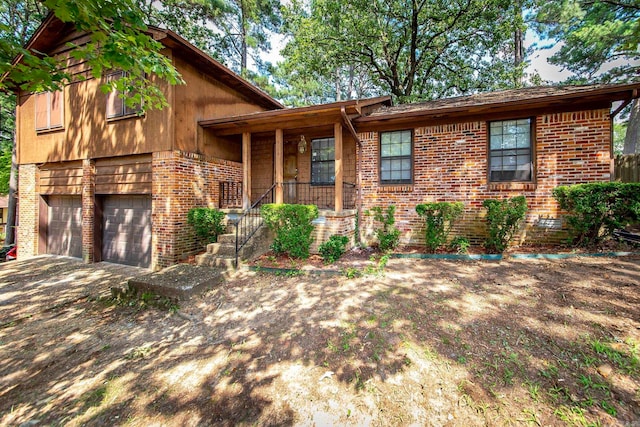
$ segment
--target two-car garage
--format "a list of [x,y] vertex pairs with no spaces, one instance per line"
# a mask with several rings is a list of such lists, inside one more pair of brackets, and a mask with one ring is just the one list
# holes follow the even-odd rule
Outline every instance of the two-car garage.
[[[94,236],[94,247],[93,256],[94,260],[144,267],[150,267],[152,242],[150,163],[137,157],[120,160],[96,161],[95,192],[93,199],[93,220],[85,223],[94,226],[93,233],[86,233]],[[83,244],[82,165],[78,162],[63,164],[48,164],[41,168],[39,186],[41,196],[40,223],[40,253],[44,253],[81,258]]]

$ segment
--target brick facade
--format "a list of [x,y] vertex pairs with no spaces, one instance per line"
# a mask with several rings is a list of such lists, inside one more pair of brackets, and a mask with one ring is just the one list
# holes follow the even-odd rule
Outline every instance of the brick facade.
[[163,268],[173,264],[200,249],[197,245],[191,228],[187,223],[187,212],[194,207],[219,207],[219,181],[242,182],[242,164],[213,158],[208,158],[198,154],[176,151],[154,152],[152,162],[153,179],[152,200],[152,269]]
[[310,252],[317,254],[319,245],[328,240],[331,235],[339,235],[349,237],[349,242],[346,249],[349,249],[353,246],[355,233],[356,210],[348,210],[338,213],[328,210],[320,210],[318,219],[314,223],[314,231],[312,232],[313,242],[310,248]]
[[83,160],[82,191],[82,257],[84,262],[89,263],[94,262],[95,222],[95,188],[96,180],[95,161],[88,159]]
[[17,233],[18,255],[20,258],[31,257],[38,254],[38,248],[39,200],[39,195],[37,189],[37,184],[39,180],[37,166],[33,164],[19,165],[18,204],[18,224]]
[[[407,185],[380,185],[378,175],[379,140],[377,131],[359,134],[364,146],[360,163],[361,169],[362,206],[364,212],[374,206],[396,205],[396,225],[402,231],[402,243],[424,243],[423,225],[415,210],[416,205],[424,202],[447,201],[461,201],[465,203],[465,214],[451,234],[465,236],[475,243],[483,241],[485,236],[482,203],[487,198],[500,199],[522,194],[526,196],[529,208],[521,240],[529,243],[558,241],[565,237],[563,232],[549,226],[556,226],[561,213],[552,195],[552,189],[559,185],[610,180],[610,165],[611,123],[608,109],[542,115],[535,118],[534,147],[536,163],[534,183],[488,183],[487,172],[488,165],[487,152],[487,122],[474,122],[447,124],[414,128],[413,184]],[[373,222],[371,216],[362,215],[361,239],[367,243],[373,240]]]

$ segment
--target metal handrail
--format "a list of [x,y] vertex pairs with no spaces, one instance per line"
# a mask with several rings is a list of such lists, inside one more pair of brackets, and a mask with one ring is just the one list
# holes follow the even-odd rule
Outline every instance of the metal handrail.
[[269,203],[273,203],[273,195],[276,184],[273,184],[257,201],[252,204],[250,208],[242,213],[242,215],[235,220],[235,267],[238,268],[238,260],[239,252],[262,225],[263,221],[260,215],[259,209],[264,203],[266,199],[270,199]]

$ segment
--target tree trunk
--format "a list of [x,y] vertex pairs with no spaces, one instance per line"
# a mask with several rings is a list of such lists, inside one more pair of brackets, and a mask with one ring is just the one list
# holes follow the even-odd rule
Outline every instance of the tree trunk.
[[336,102],[337,102],[342,100],[341,93],[341,83],[340,79],[341,79],[340,73],[340,69],[336,67],[335,78],[335,84],[336,98]]
[[524,52],[523,35],[521,23],[523,19],[522,16],[522,2],[520,1],[515,4],[514,35],[514,68],[516,73],[515,78],[515,87],[523,87],[523,74],[520,69],[524,59]]
[[640,103],[638,97],[632,102],[631,111],[628,123],[625,139],[624,141],[623,154],[629,154],[640,153],[640,145],[639,141],[640,135]]
[[5,244],[8,245],[15,243],[16,208],[17,202],[16,196],[17,190],[17,169],[16,146],[15,130],[14,133],[14,142],[12,150],[12,161],[9,184],[8,205],[8,212],[5,237]]
[[240,0],[240,9],[241,17],[240,15],[241,33],[241,75],[246,76],[247,72],[247,59],[248,55],[247,36],[247,20],[245,7],[246,7],[244,0]]

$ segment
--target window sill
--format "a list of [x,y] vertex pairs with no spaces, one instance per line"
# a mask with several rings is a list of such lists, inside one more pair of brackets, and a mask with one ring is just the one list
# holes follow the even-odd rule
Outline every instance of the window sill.
[[397,192],[413,192],[413,184],[387,184],[381,183],[378,190],[380,192],[386,193]]
[[533,182],[493,182],[488,184],[488,190],[498,190],[515,191],[513,190],[531,191],[536,190],[537,184]]
[[38,129],[36,129],[36,134],[38,135],[42,134],[46,134],[50,133],[59,132],[64,130],[64,128],[65,127],[61,126],[59,127]]
[[134,114],[130,114],[126,115],[118,116],[107,118],[107,123],[116,122],[123,120],[125,120],[137,118],[141,118],[145,117],[145,114],[139,115],[135,113]]

